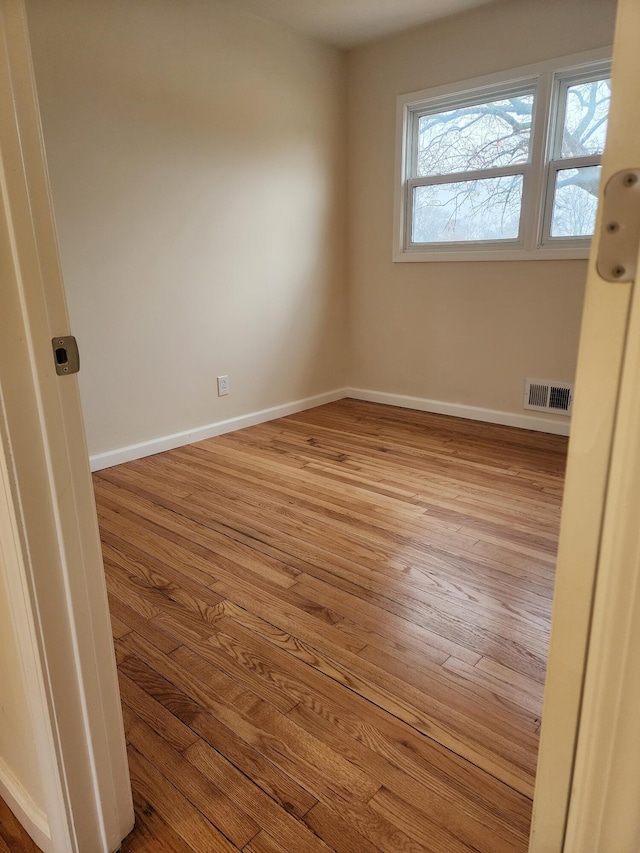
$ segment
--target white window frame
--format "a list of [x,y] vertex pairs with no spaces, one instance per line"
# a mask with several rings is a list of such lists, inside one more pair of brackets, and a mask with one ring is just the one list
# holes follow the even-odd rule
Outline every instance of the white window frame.
[[[601,164],[601,155],[563,159],[559,157],[566,92],[569,86],[597,74],[609,75],[611,66],[611,48],[604,48],[495,74],[399,96],[397,100],[397,144],[395,170],[394,231],[393,261],[411,262],[578,259],[588,257],[591,237],[549,237],[556,172],[562,169]],[[467,173],[470,180],[522,173],[524,184],[519,238],[500,241],[474,241],[453,243],[411,244],[411,195],[415,187],[423,184],[450,183],[464,179],[464,174],[433,176],[424,179],[412,177],[409,172],[416,155],[414,125],[420,115],[466,101],[477,103],[485,97],[491,99],[530,86],[536,87],[529,163]]]

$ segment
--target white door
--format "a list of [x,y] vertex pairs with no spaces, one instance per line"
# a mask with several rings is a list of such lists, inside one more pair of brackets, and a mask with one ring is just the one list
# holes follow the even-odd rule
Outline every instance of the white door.
[[[52,338],[70,334],[52,219],[23,0],[0,0],[0,275],[0,602],[4,615],[3,630],[15,652],[1,661],[14,687],[13,700],[24,703],[23,731],[32,734],[37,750],[11,750],[11,743],[0,741],[8,755],[0,755],[0,792],[41,847],[56,853],[112,853],[134,823],[118,688],[95,511],[76,377],[55,374]],[[0,702],[0,726],[5,708]],[[16,714],[12,725],[21,724]]]
[[[640,576],[640,410],[640,305],[634,281],[607,281],[599,274],[597,264],[603,229],[618,218],[615,213],[603,220],[602,201],[605,186],[616,173],[630,174],[640,167],[640,113],[638,106],[640,71],[640,4],[635,0],[619,0],[614,50],[611,109],[602,178],[599,217],[591,253],[583,321],[558,560],[554,610],[530,851],[536,853],[636,853],[640,847],[640,716],[638,709],[640,646],[632,627],[640,628],[640,603],[637,599]],[[616,233],[616,240],[640,227],[640,205]],[[640,200],[640,181],[624,190]],[[629,266],[626,257],[608,264]],[[634,261],[638,251],[637,237],[632,252]]]

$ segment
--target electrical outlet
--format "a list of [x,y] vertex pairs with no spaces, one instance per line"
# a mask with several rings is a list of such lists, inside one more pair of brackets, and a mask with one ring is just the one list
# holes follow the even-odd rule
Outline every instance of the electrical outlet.
[[217,384],[218,396],[223,396],[229,394],[229,379],[228,375],[217,376]]

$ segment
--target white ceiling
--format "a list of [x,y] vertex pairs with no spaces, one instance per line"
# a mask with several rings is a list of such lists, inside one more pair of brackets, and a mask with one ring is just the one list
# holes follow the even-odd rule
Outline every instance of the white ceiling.
[[494,0],[233,0],[233,4],[261,17],[266,18],[339,47],[348,47],[478,6],[483,5]]

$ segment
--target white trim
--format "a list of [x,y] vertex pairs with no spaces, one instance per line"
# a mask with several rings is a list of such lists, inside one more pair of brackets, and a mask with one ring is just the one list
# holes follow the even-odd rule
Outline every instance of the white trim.
[[[496,248],[495,244],[484,244],[493,247],[485,250],[479,249],[476,244],[466,249],[457,244],[454,250],[439,249],[427,252],[421,249],[409,248],[393,256],[393,261],[402,263],[455,261],[459,262],[510,261],[534,260],[536,261],[588,259],[590,250],[589,245],[568,247],[564,245],[556,247],[550,247],[548,243],[534,250],[529,250],[522,248]],[[438,244],[440,248],[445,244]]]
[[580,159],[594,161],[575,166],[575,160],[553,160],[549,162],[546,181],[546,189],[545,204],[543,212],[543,226],[541,251],[556,251],[555,247],[575,247],[574,251],[584,244],[584,237],[573,236],[569,237],[553,236],[551,232],[553,224],[553,212],[557,187],[557,176],[560,171],[573,170],[584,168],[601,168],[601,157],[582,158]]
[[219,435],[263,423],[343,399],[349,398],[447,415],[474,420],[560,435],[569,435],[569,417],[558,414],[559,420],[538,417],[404,395],[348,387],[261,410],[192,429],[99,453],[90,455],[91,471],[96,471],[173,449]]
[[347,388],[347,396],[355,399],[446,415],[524,429],[560,435],[569,435],[570,419],[565,415],[558,415],[558,420],[496,410],[443,401],[357,388]]
[[198,427],[96,454],[90,456],[91,471],[96,471],[169,450],[222,434],[262,423],[342,399],[348,395],[345,388],[321,394]]
[[[576,752],[578,725],[583,730],[591,702],[585,686],[585,663],[594,614],[599,610],[598,592],[594,606],[594,589],[597,568],[605,542],[603,520],[612,506],[611,453],[618,411],[621,368],[624,363],[631,287],[627,284],[605,282],[598,274],[596,264],[598,238],[602,232],[602,213],[599,207],[586,288],[575,384],[576,392],[564,490],[548,661],[529,853],[625,853],[638,850],[638,843],[626,845],[619,835],[615,840],[601,838],[593,831],[587,846],[565,844],[568,809],[574,811],[595,778],[577,767]],[[636,109],[637,81],[640,76],[640,54],[637,47],[640,30],[640,7],[636,0],[621,0],[618,5],[614,47],[611,106],[600,193],[612,175],[640,160],[640,115]],[[605,725],[596,738],[582,745],[595,756],[605,738],[613,744],[623,732],[615,722]],[[609,768],[601,764],[594,768],[604,785],[610,787]],[[638,814],[639,793],[629,785],[623,795],[636,794],[629,817]],[[637,762],[633,737],[622,741],[629,757]],[[598,800],[580,812],[597,818]],[[612,677],[616,678],[625,652],[622,647]],[[595,636],[595,649],[599,640],[611,641],[612,637]],[[606,579],[615,584],[617,569]],[[610,786],[612,795],[620,792],[620,786]],[[630,709],[637,721],[637,703]],[[607,692],[612,684],[598,686]],[[635,460],[624,460],[630,467]]]
[[[590,238],[542,243],[542,235],[533,228],[544,220],[541,206],[548,207],[546,187],[548,171],[546,154],[552,129],[557,122],[552,95],[557,89],[555,81],[576,77],[584,66],[607,66],[611,57],[611,48],[607,47],[568,56],[398,96],[396,114],[396,152],[395,156],[393,262],[419,262],[577,259],[589,257]],[[413,116],[425,101],[430,101],[428,110],[466,99],[485,96],[506,87],[511,88],[531,82],[531,78],[538,81],[538,94],[535,100],[529,162],[521,166],[525,176],[520,232],[516,247],[496,240],[482,244],[476,241],[465,244],[411,244],[410,213],[412,189],[420,179],[407,177],[407,163],[413,142]],[[454,176],[438,176],[427,179],[427,185],[446,181]]]
[[[528,163],[520,163],[512,165],[492,168],[480,169],[472,171],[456,172],[410,178],[407,182],[411,189],[421,187],[436,185],[478,181],[487,179],[520,175],[524,176],[527,169]],[[570,166],[567,168],[578,168],[575,166]]]
[[640,502],[640,400],[637,391],[640,380],[640,284],[637,280],[633,285],[615,424],[596,576],[596,582],[572,788],[564,850],[585,852],[638,850],[640,836],[640,766],[638,762],[640,682]]
[[565,845],[567,849],[595,853],[599,850],[637,850],[640,826],[637,801],[640,790],[640,768],[637,762],[640,640],[640,533],[638,522],[640,507],[640,403],[637,392],[640,375],[640,298],[636,285],[620,396],[597,575],[596,590],[575,766]]
[[22,786],[9,767],[0,756],[0,796],[32,839],[44,853],[53,853],[52,844],[47,818],[43,811],[38,807],[29,794]]
[[[3,216],[0,231],[3,242],[3,286],[0,290],[0,327],[8,357],[0,361],[3,413],[0,429],[3,459],[7,461],[9,515],[14,515],[14,542],[19,561],[11,603],[26,629],[27,615],[33,622],[19,637],[19,646],[33,645],[41,665],[42,710],[32,722],[40,746],[40,730],[48,734],[47,746],[38,750],[44,786],[45,806],[55,853],[111,853],[131,830],[134,819],[113,643],[95,509],[91,487],[77,381],[75,377],[57,377],[51,366],[51,338],[69,331],[51,207],[31,58],[24,0],[0,0],[1,178]],[[32,665],[31,648],[23,653],[23,669]],[[30,701],[37,702],[36,687],[28,685]],[[25,602],[17,600],[23,587]]]
[[546,72],[558,71],[559,65],[563,79],[566,73],[574,69],[578,70],[582,66],[600,61],[604,62],[611,59],[612,48],[608,46],[593,50],[559,57],[538,63],[505,70],[491,74],[450,83],[435,87],[416,91],[399,96],[398,101],[407,106],[413,106],[424,101],[459,93],[470,92],[496,86],[502,83],[517,83],[539,75]]
[[[22,711],[29,719],[25,727],[31,731],[46,810],[51,810],[63,798],[53,758],[54,751],[53,738],[47,706],[47,694],[37,644],[34,617],[30,603],[26,566],[23,558],[18,519],[13,505],[5,446],[6,438],[6,423],[0,388],[0,575],[0,588],[4,580],[12,632],[17,644],[16,667],[20,670],[25,694],[25,706]],[[4,759],[0,755],[0,794],[29,834],[45,853],[52,849],[53,830],[47,817]]]

